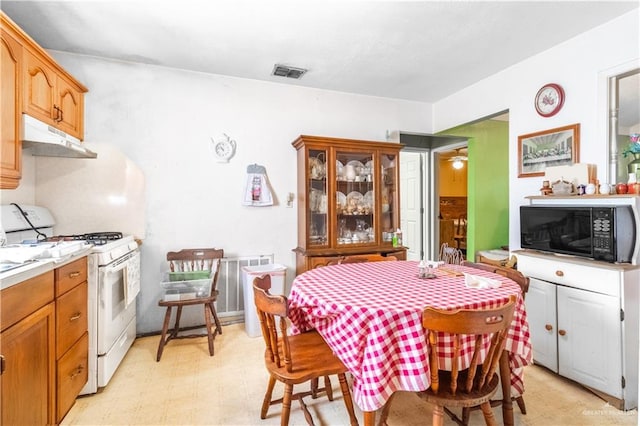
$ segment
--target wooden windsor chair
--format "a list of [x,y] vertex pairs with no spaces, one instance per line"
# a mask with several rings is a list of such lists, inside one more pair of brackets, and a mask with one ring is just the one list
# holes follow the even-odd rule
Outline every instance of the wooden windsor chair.
[[[261,277],[255,277],[253,283],[254,299],[266,347],[264,358],[266,367],[270,375],[269,381],[261,409],[261,419],[265,419],[270,405],[282,404],[281,426],[288,426],[292,400],[297,399],[300,403],[307,423],[313,425],[313,419],[303,399],[307,396],[317,397],[318,392],[326,392],[328,399],[333,401],[333,393],[330,385],[326,380],[324,387],[293,393],[295,385],[337,374],[351,425],[358,425],[346,375],[347,370],[343,363],[337,358],[321,336],[314,330],[289,336],[287,332],[288,305],[287,298],[283,295],[271,295],[267,290],[271,287],[269,274]],[[273,400],[273,391],[277,380],[285,385],[284,397]]]
[[[494,309],[461,310],[453,311],[441,310],[428,307],[423,310],[422,325],[427,335],[428,345],[431,349],[428,354],[431,382],[430,388],[416,394],[422,399],[435,405],[431,423],[435,426],[443,426],[445,412],[459,424],[463,424],[461,419],[450,409],[455,408],[480,406],[488,426],[498,425],[491,408],[490,400],[496,393],[500,379],[496,371],[503,351],[515,308],[516,298],[511,296],[508,303]],[[443,369],[436,349],[441,332],[452,339],[453,355],[451,361],[451,371]],[[472,338],[475,342],[470,364],[467,369],[459,370],[459,363],[461,356],[461,341],[466,338]],[[393,397],[383,407],[379,424],[385,425]],[[486,353],[483,361],[481,353]]]
[[[180,273],[193,276],[206,277],[211,280],[210,292],[203,296],[196,295],[183,300],[159,300],[158,305],[166,309],[156,360],[160,361],[165,346],[170,340],[175,339],[208,336],[208,347],[210,356],[214,356],[214,339],[216,334],[222,334],[222,327],[216,312],[214,304],[218,295],[217,283],[221,260],[224,255],[223,249],[207,248],[201,249],[185,249],[175,252],[167,252],[166,259],[169,264],[170,273]],[[180,335],[180,321],[183,307],[201,305],[204,311],[206,334],[198,334]],[[169,331],[173,308],[177,309],[173,328]],[[212,330],[212,317],[215,324],[215,330]]]
[[[495,273],[506,277],[514,281],[520,286],[523,299],[524,300],[529,287],[530,279],[517,270],[512,268],[497,265],[481,263],[476,263],[468,261],[463,261],[461,265],[471,267]],[[503,395],[511,393],[510,382],[510,371],[508,360],[505,353],[505,359],[500,361],[500,371]],[[511,398],[518,406],[522,415],[527,413],[525,402],[523,396],[519,395]],[[463,421],[468,421],[469,412],[477,407],[468,408],[463,410]],[[491,400],[492,406],[497,406],[503,404],[503,400]],[[508,411],[512,408],[507,407]]]

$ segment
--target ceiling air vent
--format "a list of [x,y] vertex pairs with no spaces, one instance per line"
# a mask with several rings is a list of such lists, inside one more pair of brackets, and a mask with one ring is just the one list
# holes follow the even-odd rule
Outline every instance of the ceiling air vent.
[[300,79],[307,71],[306,69],[298,68],[277,64],[273,67],[272,75],[276,76],[296,79]]

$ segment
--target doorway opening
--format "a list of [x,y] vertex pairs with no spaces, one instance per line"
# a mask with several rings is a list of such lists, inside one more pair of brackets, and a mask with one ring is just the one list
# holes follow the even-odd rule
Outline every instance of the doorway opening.
[[[479,251],[490,250],[507,246],[509,241],[509,138],[508,111],[503,111],[479,120],[447,130],[439,135],[407,134],[400,132],[400,142],[406,146],[400,153],[401,226],[406,227],[405,213],[419,214],[419,219],[411,219],[420,223],[403,230],[403,243],[408,247],[407,258],[415,260],[424,259],[437,259],[441,243],[447,241],[449,245],[458,245],[466,250],[466,259],[474,260]],[[467,156],[463,166],[466,173],[466,192],[449,192],[440,188],[443,179],[451,180],[460,178],[454,174],[443,178],[441,172],[452,169],[454,161],[448,160],[457,156]],[[420,172],[412,171],[413,182],[407,182],[406,175],[409,168],[403,164],[414,162],[413,168],[419,167]],[[453,226],[454,238],[447,240],[447,230],[441,228]],[[418,184],[414,183],[416,174],[420,176]],[[466,217],[461,217],[465,211],[464,200],[466,200]],[[419,206],[407,209],[406,204]],[[446,218],[453,222],[440,222]],[[446,198],[459,197],[455,200]],[[441,216],[441,200],[443,212]]]

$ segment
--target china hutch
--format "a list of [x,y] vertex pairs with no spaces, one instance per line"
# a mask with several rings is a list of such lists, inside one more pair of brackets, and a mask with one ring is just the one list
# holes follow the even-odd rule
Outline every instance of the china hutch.
[[358,254],[372,254],[391,255],[400,260],[406,259],[406,249],[399,243],[394,243],[394,232],[398,230],[400,220],[399,201],[399,155],[402,145],[397,143],[366,141],[302,135],[292,143],[297,152],[298,230],[298,246],[293,250],[296,254],[296,275],[336,260],[343,256]]

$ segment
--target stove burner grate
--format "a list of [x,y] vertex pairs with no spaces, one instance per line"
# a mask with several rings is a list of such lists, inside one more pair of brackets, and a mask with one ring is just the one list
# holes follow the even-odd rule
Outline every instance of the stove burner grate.
[[120,232],[97,232],[93,233],[82,234],[68,235],[61,235],[49,237],[45,241],[65,241],[72,240],[70,241],[82,240],[95,245],[102,245],[106,244],[110,241],[117,240],[123,238],[123,234]]

